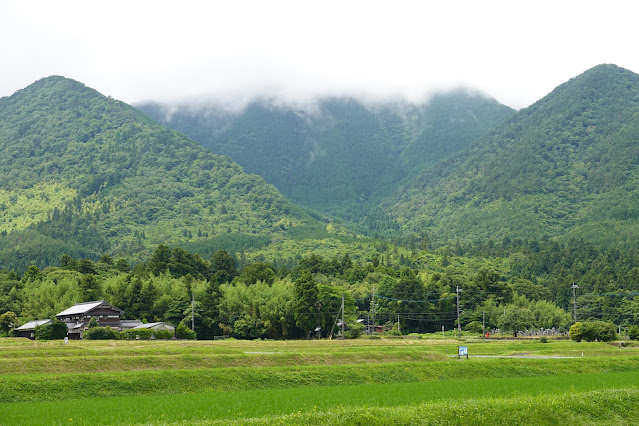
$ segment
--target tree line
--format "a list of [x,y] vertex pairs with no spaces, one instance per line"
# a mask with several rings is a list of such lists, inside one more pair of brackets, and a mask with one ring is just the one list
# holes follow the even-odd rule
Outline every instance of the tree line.
[[[380,245],[378,253],[353,261],[348,253],[330,258],[311,253],[295,262],[248,261],[240,267],[235,254],[220,249],[207,259],[180,247],[158,246],[148,261],[132,265],[124,258],[115,260],[106,255],[95,261],[63,255],[58,265],[41,269],[31,265],[22,275],[11,271],[0,271],[0,313],[14,312],[21,322],[52,317],[75,303],[103,299],[125,311],[125,318],[193,325],[200,340],[222,335],[244,338],[303,338],[330,335],[341,316],[342,297],[348,334],[354,336],[362,333],[362,325],[373,321],[394,333],[428,333],[457,327],[456,294],[460,289],[460,326],[474,333],[499,328],[515,332],[539,328],[567,331],[573,323],[570,282],[578,282],[581,290],[577,298],[579,320],[606,320],[625,327],[638,323],[633,277],[634,268],[631,254],[614,251],[603,253],[584,243],[561,244],[548,240],[536,242],[505,239],[500,243],[452,244],[433,251],[423,250],[424,245],[410,253]],[[597,287],[614,270],[618,286]],[[603,291],[592,296],[586,292]]]

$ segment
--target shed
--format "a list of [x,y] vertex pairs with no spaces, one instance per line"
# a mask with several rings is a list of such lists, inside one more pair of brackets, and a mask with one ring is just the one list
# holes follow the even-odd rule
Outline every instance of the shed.
[[139,326],[143,325],[142,321],[138,320],[121,320],[120,323],[120,330],[123,331],[139,327]]
[[150,323],[139,325],[141,326],[134,327],[134,329],[150,329],[156,331],[164,330],[172,332],[175,332],[175,326],[171,325],[170,323],[162,322],[156,322],[154,323]]
[[366,332],[366,334],[372,334],[381,333],[385,330],[383,325],[373,325],[369,320],[365,319],[358,319],[357,322],[358,323],[362,324],[365,328]]
[[42,320],[37,320],[31,321],[15,329],[17,337],[25,337],[34,340],[35,338],[35,327],[43,325],[52,323],[51,319],[44,319]]

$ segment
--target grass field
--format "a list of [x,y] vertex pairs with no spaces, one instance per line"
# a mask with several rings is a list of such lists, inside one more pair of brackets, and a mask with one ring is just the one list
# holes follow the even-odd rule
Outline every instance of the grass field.
[[[516,341],[396,340],[309,341],[217,341],[213,342],[159,341],[53,342],[34,342],[23,339],[0,339],[0,425],[67,424],[282,424],[555,424],[569,421],[575,424],[638,424],[639,417],[639,346],[620,347],[602,343]],[[460,343],[468,346],[470,358],[457,360],[454,356]]]

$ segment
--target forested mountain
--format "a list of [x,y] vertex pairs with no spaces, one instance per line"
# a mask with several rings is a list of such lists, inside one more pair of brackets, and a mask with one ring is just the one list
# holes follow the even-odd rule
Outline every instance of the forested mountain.
[[[381,204],[391,216],[386,224],[400,223],[404,227],[386,240],[363,239],[333,221],[320,222],[291,203],[261,177],[245,174],[239,165],[158,124],[130,106],[105,97],[77,82],[56,76],[44,79],[0,101],[0,314],[11,314],[23,321],[48,317],[77,302],[104,299],[126,311],[126,317],[185,324],[194,321],[198,339],[224,334],[239,338],[301,338],[320,325],[322,335],[327,336],[344,299],[347,321],[356,329],[355,319],[374,316],[390,333],[432,332],[455,327],[457,289],[462,288],[460,325],[473,334],[481,332],[484,319],[489,328],[506,326],[513,314],[525,319],[525,328],[566,330],[572,322],[568,309],[573,307],[572,283],[578,284],[577,311],[579,319],[605,319],[624,326],[638,325],[639,253],[633,240],[638,235],[639,76],[609,64],[591,69],[471,143],[471,130],[504,112],[498,104],[462,93],[432,99],[428,106],[392,105],[365,108],[353,100],[324,100],[313,114],[256,102],[238,116],[224,112],[205,115],[175,112],[173,120],[210,122],[217,135],[237,135],[219,140],[247,155],[251,149],[261,155],[254,164],[292,184],[304,181],[313,204],[325,195],[338,212],[342,200],[352,216],[387,189],[416,174],[392,201]],[[286,174],[279,168],[286,146],[292,154]],[[372,191],[362,200],[355,197],[364,187]],[[293,175],[303,162],[308,175]],[[202,137],[207,136],[206,126],[199,126]],[[349,194],[357,201],[346,205]],[[435,165],[429,162],[450,155]]]
[[488,239],[500,241],[504,238],[575,237],[602,246],[634,244],[639,236],[639,75],[613,65],[600,65],[561,85],[540,101],[520,111],[494,130],[432,169],[427,170],[408,183],[386,207],[405,229],[420,232],[428,231],[432,239],[459,238],[463,240]]
[[417,105],[401,102],[366,106],[352,98],[330,98],[318,100],[314,106],[305,110],[275,104],[267,100],[255,101],[239,113],[231,113],[215,107],[172,106],[149,103],[138,105],[141,110],[160,122],[189,136],[214,152],[230,156],[249,172],[259,174],[295,202],[310,208],[357,223],[366,222],[370,228],[383,228],[388,225],[375,222],[375,209],[380,200],[392,193],[400,182],[464,147],[511,115],[513,110],[483,96],[463,91],[434,96],[428,103]]
[[160,244],[192,244],[203,250],[208,245],[218,249],[220,238],[230,245],[242,241],[246,244],[267,244],[274,236],[309,227],[323,229],[322,225],[285,199],[275,188],[260,177],[244,173],[240,166],[225,157],[215,155],[189,139],[157,124],[130,106],[102,95],[78,82],[61,77],[48,77],[8,97],[0,99],[0,266],[5,269],[22,269],[31,264],[41,266],[58,265],[61,254],[97,259],[102,253],[134,260],[141,256],[147,257]]

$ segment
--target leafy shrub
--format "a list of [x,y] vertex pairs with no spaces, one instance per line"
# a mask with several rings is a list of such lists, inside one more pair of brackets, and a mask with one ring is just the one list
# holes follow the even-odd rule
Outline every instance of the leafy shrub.
[[156,339],[163,340],[169,340],[174,338],[174,334],[172,331],[166,330],[159,330],[154,332],[155,336]]
[[234,322],[233,327],[233,332],[234,336],[239,338],[246,339],[251,339],[262,338],[266,336],[267,332],[261,319],[253,317],[247,314],[246,313]]
[[548,343],[548,340],[546,336],[542,336],[540,339],[540,342],[543,343]]
[[18,325],[18,317],[13,311],[8,311],[0,315],[0,331],[6,334],[12,329]]
[[58,319],[54,319],[50,324],[46,324],[39,326],[35,327],[35,340],[50,340],[63,339],[67,337],[68,329],[66,324]]
[[483,329],[482,324],[478,321],[471,321],[463,328],[464,330],[470,332],[474,334],[483,334]]
[[89,329],[84,332],[84,339],[91,340],[112,340],[120,338],[120,333],[117,331],[109,327],[94,327]]
[[633,325],[628,328],[628,337],[632,340],[639,340],[639,326],[635,325]]
[[577,341],[585,340],[589,342],[596,341],[611,341],[617,338],[616,328],[615,325],[609,322],[601,321],[586,321],[584,322],[577,322],[571,327],[569,333],[572,340]]
[[596,340],[605,342],[610,341],[617,339],[617,330],[615,325],[610,322],[598,321],[585,322],[584,333],[584,338],[588,341],[592,341]]
[[570,327],[569,331],[570,339],[574,341],[579,342],[582,340],[583,336],[583,325],[581,322],[577,322]]
[[402,335],[398,328],[396,323],[394,324],[387,323],[384,328],[385,330],[384,335],[387,336],[400,336]]
[[129,340],[133,340],[138,339],[143,340],[147,340],[152,339],[153,331],[149,329],[129,329],[121,332],[121,338]]
[[345,330],[344,337],[347,339],[355,339],[360,337],[363,333],[365,326],[362,324],[357,322],[353,322],[353,323],[348,324],[348,328],[349,329]]
[[184,323],[180,323],[176,329],[175,336],[178,339],[196,340],[196,335],[195,331],[192,330],[187,327]]

